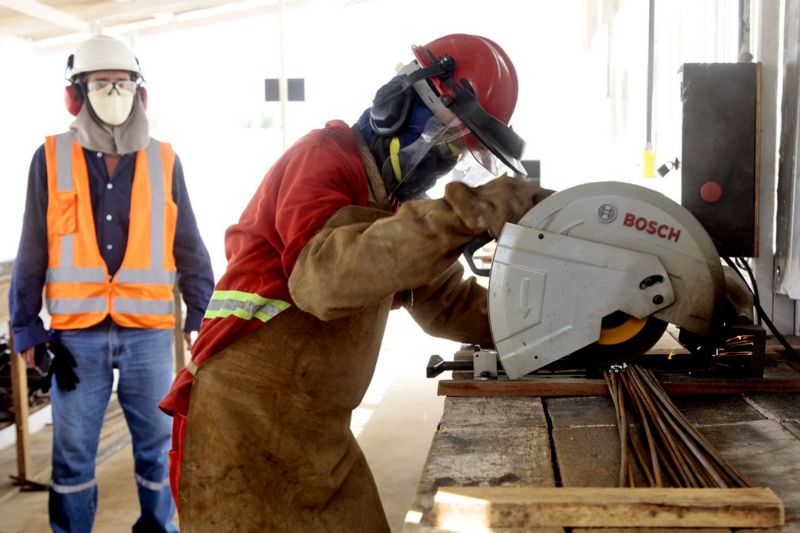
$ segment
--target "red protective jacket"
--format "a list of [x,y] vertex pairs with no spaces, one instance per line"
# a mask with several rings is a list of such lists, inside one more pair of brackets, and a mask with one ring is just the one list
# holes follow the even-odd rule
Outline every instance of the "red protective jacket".
[[[368,182],[359,149],[350,127],[337,119],[326,124],[325,128],[312,131],[294,144],[270,169],[237,223],[226,231],[227,270],[215,287],[215,295],[222,291],[242,291],[293,304],[288,288],[288,280],[298,256],[307,243],[329,218],[341,208],[350,205],[367,206],[369,196]],[[235,315],[219,318],[208,318],[208,312],[192,350],[192,362],[198,366],[235,340],[265,323],[255,318],[247,320]],[[177,375],[170,391],[158,406],[166,413],[175,416],[171,457],[172,490],[176,492],[181,458],[183,425],[188,412],[193,376],[183,368]]]
[[[350,127],[337,120],[327,123],[324,129],[312,131],[290,147],[268,172],[237,223],[226,231],[227,270],[215,287],[215,291],[236,290],[293,303],[288,288],[288,280],[298,256],[307,243],[332,215],[342,207],[349,205],[367,206],[369,193],[366,176],[359,150]],[[192,350],[192,361],[198,366],[225,346],[264,323],[256,319],[244,320],[233,315],[223,318],[204,319],[197,339]],[[170,414],[187,415],[192,379],[191,373],[184,369],[179,372],[169,393],[160,404],[161,409]]]

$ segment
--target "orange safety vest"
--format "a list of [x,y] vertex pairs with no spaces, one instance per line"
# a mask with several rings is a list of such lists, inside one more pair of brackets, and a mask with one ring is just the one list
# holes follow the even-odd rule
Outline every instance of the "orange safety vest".
[[99,323],[110,314],[115,323],[124,327],[170,329],[175,325],[173,290],[176,270],[173,248],[178,207],[172,197],[172,173],[175,155],[170,145],[151,139],[147,148],[137,151],[131,193],[130,216],[127,246],[121,266],[112,279],[98,247],[90,193],[88,171],[82,147],[73,140],[70,133],[46,137],[45,147],[48,182],[47,226],[49,255],[45,291],[48,311],[52,318],[51,327],[55,329],[83,329]]

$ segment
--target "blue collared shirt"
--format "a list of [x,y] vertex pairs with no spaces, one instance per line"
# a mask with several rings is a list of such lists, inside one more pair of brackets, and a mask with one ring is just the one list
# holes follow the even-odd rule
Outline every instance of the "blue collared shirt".
[[[47,217],[48,193],[45,151],[43,145],[35,153],[30,168],[21,239],[13,270],[9,299],[15,351],[19,352],[48,340],[49,336],[39,316],[48,262]],[[121,265],[127,244],[132,186],[136,154],[122,155],[112,177],[108,175],[103,154],[84,148],[98,247],[112,277]],[[196,221],[189,199],[180,161],[176,155],[172,179],[172,194],[178,210],[173,251],[177,269],[177,283],[187,307],[184,331],[197,331],[214,287],[214,281],[209,256],[198,230]]]

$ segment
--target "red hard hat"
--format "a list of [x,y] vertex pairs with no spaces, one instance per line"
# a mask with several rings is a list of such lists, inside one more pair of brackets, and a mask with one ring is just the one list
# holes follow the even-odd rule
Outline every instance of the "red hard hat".
[[434,97],[452,111],[472,134],[466,137],[467,144],[474,157],[484,166],[494,172],[492,153],[517,174],[525,175],[525,171],[520,161],[526,143],[508,125],[516,105],[518,94],[518,80],[515,68],[506,53],[493,41],[485,37],[463,34],[452,34],[435,40],[424,46],[411,46],[422,73],[438,95]]
[[[452,34],[437,39],[424,46],[412,46],[413,52],[421,68],[429,67],[433,61],[428,51],[439,57],[447,55],[455,60],[455,69],[451,77],[458,82],[463,79],[467,79],[473,87],[481,107],[491,115],[504,123],[508,124],[515,107],[518,95],[518,80],[515,68],[504,50],[490,39],[474,35],[460,34]],[[432,81],[440,96],[454,97],[453,90],[435,77]]]

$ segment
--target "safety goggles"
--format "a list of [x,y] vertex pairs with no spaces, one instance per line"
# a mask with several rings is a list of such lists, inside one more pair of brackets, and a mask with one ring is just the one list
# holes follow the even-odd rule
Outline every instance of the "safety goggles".
[[116,89],[119,94],[122,91],[131,93],[135,92],[138,85],[138,81],[126,80],[117,80],[119,81],[104,80],[100,79],[87,82],[86,84],[88,92],[101,91],[105,91],[109,94]]

